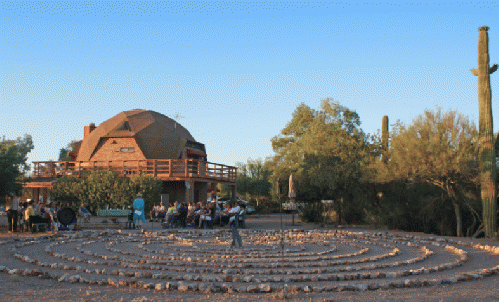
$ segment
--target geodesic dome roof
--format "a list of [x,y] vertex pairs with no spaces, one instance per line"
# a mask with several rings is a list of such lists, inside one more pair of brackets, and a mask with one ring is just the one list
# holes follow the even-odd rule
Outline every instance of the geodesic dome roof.
[[174,120],[162,114],[152,111],[148,111],[141,109],[136,109],[129,111],[124,111],[105,121],[98,126],[88,135],[83,140],[78,152],[77,161],[89,161],[95,152],[100,141],[105,138],[110,138],[133,137],[140,148],[146,159],[177,159],[188,142],[196,143],[204,151],[204,145],[197,143],[187,129],[182,126]]

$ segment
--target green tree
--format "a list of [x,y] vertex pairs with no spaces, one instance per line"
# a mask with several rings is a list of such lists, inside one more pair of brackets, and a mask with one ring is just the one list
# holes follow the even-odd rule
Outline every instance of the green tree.
[[132,205],[138,191],[136,184],[132,183],[131,179],[123,177],[117,177],[114,181],[112,190],[109,195],[110,199],[113,200],[113,205],[119,208],[124,206],[126,207]]
[[268,163],[260,158],[255,160],[249,158],[246,163],[239,162],[235,164],[238,168],[237,188],[238,194],[245,196],[248,200],[252,198],[256,199],[264,197],[270,197],[270,191],[272,186],[270,182],[270,176],[272,172],[269,168]]
[[69,202],[72,207],[77,207],[80,200],[80,196],[79,191],[82,180],[78,178],[69,176],[65,176],[58,179],[53,184],[52,190],[50,192],[50,198],[57,202],[67,203]]
[[7,140],[4,136],[0,142],[0,197],[4,197],[10,193],[14,193],[18,192],[22,189],[19,181],[23,176],[23,174],[29,170],[29,166],[27,163],[27,155],[34,147],[31,135],[25,134],[23,138],[19,137],[15,140]]
[[136,193],[142,193],[145,204],[146,211],[150,210],[154,203],[158,203],[160,201],[162,189],[163,185],[161,180],[149,175],[141,175],[139,176],[135,176],[130,179],[131,188],[134,193],[131,200],[135,199]]
[[117,183],[119,176],[115,171],[105,171],[93,171],[88,177],[84,178],[82,182],[79,183],[78,190],[78,195],[79,199],[93,209],[103,209],[108,205],[112,208],[116,207],[119,205],[117,201],[112,198],[115,181]]
[[81,179],[74,177],[64,177],[60,178],[54,183],[51,198],[60,202],[68,202],[74,206],[77,206],[79,202],[83,202],[93,211],[104,208],[108,205],[112,208],[117,208],[125,206],[131,206],[138,192],[142,193],[147,209],[151,208],[153,204],[159,201],[162,188],[162,184],[161,180],[148,175],[135,176],[131,178],[120,177],[115,171],[94,171],[85,176]]
[[347,206],[353,220],[361,220],[362,210],[358,203],[363,199],[356,195],[355,191],[362,187],[361,183],[363,167],[367,165],[373,147],[369,142],[369,137],[360,128],[360,119],[357,113],[328,98],[321,101],[321,110],[315,110],[301,103],[294,112],[292,119],[277,137],[272,138],[272,146],[276,154],[273,159],[273,172],[271,178],[271,183],[276,183],[277,177],[283,180],[283,192],[287,192],[289,175],[293,173],[297,190],[297,200],[311,202],[323,199],[334,199],[339,213]]
[[376,180],[382,183],[393,181],[399,181],[413,183],[421,183],[426,182],[443,190],[453,205],[456,218],[456,228],[457,236],[463,236],[462,206],[465,206],[476,215],[476,207],[472,204],[476,197],[473,193],[477,191],[478,181],[478,144],[478,133],[476,127],[469,119],[455,111],[450,110],[442,114],[440,107],[436,111],[425,110],[424,114],[415,118],[409,127],[398,121],[395,125],[391,134],[391,144],[387,154],[388,160],[386,164],[377,159],[373,163],[375,170]]
[[76,157],[76,154],[74,154],[75,149],[78,142],[79,141],[73,140],[71,142],[67,144],[67,146],[60,149],[59,151],[59,155],[58,160],[61,161],[74,161]]

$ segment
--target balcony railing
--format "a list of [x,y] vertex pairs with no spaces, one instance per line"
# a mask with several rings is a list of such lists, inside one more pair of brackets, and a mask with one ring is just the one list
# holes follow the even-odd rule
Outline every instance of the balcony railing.
[[170,178],[201,178],[214,181],[237,182],[237,168],[235,167],[190,159],[179,159],[161,160],[137,160],[115,161],[47,161],[33,162],[34,167],[33,178],[56,178],[64,176],[68,176],[81,177],[85,171],[94,171],[105,170],[116,171],[120,176],[127,177],[143,174],[149,175],[166,180]]

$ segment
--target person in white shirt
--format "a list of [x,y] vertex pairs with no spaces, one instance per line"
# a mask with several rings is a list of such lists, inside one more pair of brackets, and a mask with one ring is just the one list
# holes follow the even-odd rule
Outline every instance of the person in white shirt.
[[166,210],[162,202],[160,202],[160,204],[158,208],[157,217],[161,219],[164,219],[166,215]]
[[234,215],[238,213],[239,213],[240,209],[240,207],[238,203],[236,202],[233,208],[230,209],[228,213]]
[[159,206],[156,204],[155,203],[150,213],[150,221],[148,222],[152,222],[153,220],[153,219],[157,218],[157,217],[159,210]]
[[234,207],[230,209],[228,213],[229,215],[229,225],[231,225],[235,220],[236,215],[238,215],[241,209],[238,203],[236,202]]

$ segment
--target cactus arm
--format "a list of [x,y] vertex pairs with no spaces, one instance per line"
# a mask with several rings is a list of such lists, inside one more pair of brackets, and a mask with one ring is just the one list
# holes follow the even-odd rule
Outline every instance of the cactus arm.
[[[498,64],[495,64],[489,68],[489,74],[490,74],[494,73],[497,69],[498,68]],[[471,69],[471,73],[476,76],[478,76],[478,70],[476,69]]]

